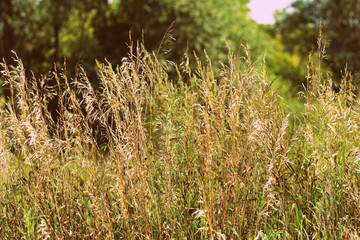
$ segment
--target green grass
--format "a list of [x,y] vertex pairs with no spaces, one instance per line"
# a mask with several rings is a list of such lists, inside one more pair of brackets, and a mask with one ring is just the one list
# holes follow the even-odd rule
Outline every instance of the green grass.
[[[335,92],[332,87],[333,81],[321,73],[321,56],[313,63],[309,57],[308,83],[304,92],[304,113],[298,116],[284,108],[283,100],[271,87],[265,71],[254,68],[246,48],[246,56],[240,58],[229,53],[227,63],[215,71],[210,62],[197,62],[197,69],[191,69],[187,61],[178,66],[170,66],[178,70],[177,78],[169,79],[167,69],[171,63],[162,62],[153,54],[140,46],[130,49],[130,54],[117,68],[108,63],[98,63],[99,92],[93,89],[84,71],[79,66],[74,79],[68,79],[65,68],[41,79],[26,78],[21,61],[16,57],[17,65],[12,67],[3,63],[2,75],[13,95],[0,111],[0,239],[271,239],[358,239],[360,224],[359,160],[360,156],[359,140],[360,100],[354,95],[355,89],[349,74],[342,79],[340,91]],[[50,101],[57,101],[59,116],[55,122],[47,108]]]

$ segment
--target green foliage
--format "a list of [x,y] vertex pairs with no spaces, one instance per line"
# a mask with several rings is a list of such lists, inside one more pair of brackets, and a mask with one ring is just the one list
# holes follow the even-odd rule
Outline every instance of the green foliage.
[[[145,40],[146,48],[159,54],[168,53],[167,59],[180,63],[187,49],[191,57],[194,50],[204,61],[203,50],[207,49],[209,55],[216,65],[219,60],[226,60],[227,49],[224,43],[226,40],[232,49],[240,49],[241,44],[248,42],[251,47],[255,59],[261,55],[266,48],[266,44],[254,21],[248,17],[249,10],[246,6],[248,1],[242,1],[228,0],[220,2],[216,1],[164,0],[158,1],[142,0],[136,1],[132,0],[116,1],[92,1],[88,0],[74,1],[26,0],[22,1],[12,0],[7,0],[1,2],[0,25],[0,36],[3,40],[0,45],[0,56],[4,56],[7,61],[11,63],[10,51],[14,49],[22,58],[26,68],[32,69],[36,73],[45,72],[52,68],[52,62],[59,64],[65,56],[71,67],[80,59],[85,61],[86,69],[94,72],[94,58],[106,58],[115,64],[120,63],[122,58],[126,56],[129,39],[129,30],[132,30],[132,40]],[[171,44],[171,40],[176,39],[176,44]],[[171,27],[170,31],[166,31]]]
[[348,65],[349,71],[356,72],[360,69],[359,61],[359,54],[360,49],[359,40],[359,15],[360,3],[355,0],[346,0],[342,1],[332,0],[314,0],[310,1],[298,0],[292,4],[293,11],[286,13],[279,14],[275,26],[275,32],[282,34],[283,43],[289,51],[300,53],[304,59],[312,48],[314,51],[317,47],[317,39],[320,25],[322,25],[325,42],[328,57],[325,62],[337,79],[340,79],[345,66]]
[[11,49],[17,51],[24,59],[27,62],[31,65],[31,63],[37,63],[35,70],[42,64],[49,59],[46,56],[46,52],[44,48],[47,44],[48,33],[43,30],[41,23],[46,21],[46,11],[43,11],[39,6],[38,1],[30,0],[19,1],[13,0],[1,1],[0,8],[5,10],[0,12],[0,37],[2,40],[0,44],[0,55],[10,62],[11,60],[10,53],[11,55]]
[[292,112],[301,113],[304,109],[302,100],[298,96],[297,92],[304,90],[304,86],[306,73],[306,63],[300,55],[301,54],[288,52],[282,42],[282,35],[273,33],[273,26],[267,25],[260,25],[260,30],[263,31],[267,44],[267,48],[264,65],[266,65],[266,70],[268,78],[274,80],[272,87],[273,90],[278,92],[283,97],[283,101],[286,106],[290,108]]
[[[180,63],[184,53],[188,50],[191,56],[194,50],[202,59],[206,58],[202,55],[204,49],[207,49],[209,55],[216,65],[219,60],[226,60],[227,47],[223,42],[227,41],[233,49],[240,48],[241,44],[248,41],[253,50],[255,58],[260,56],[265,48],[265,43],[260,32],[257,29],[256,23],[247,16],[249,10],[246,6],[247,1],[240,1],[228,0],[220,2],[214,0],[208,1],[191,1],[187,0],[177,1],[173,0],[151,1],[147,0],[135,1],[130,0],[126,1],[121,1],[107,10],[106,14],[101,16],[99,21],[97,21],[96,34],[97,38],[100,39],[100,44],[106,54],[112,62],[120,62],[119,54],[122,57],[126,51],[126,47],[124,43],[128,41],[128,32],[131,27],[133,38],[140,39],[144,36],[146,48],[150,50],[159,53],[167,53],[167,59]],[[163,37],[169,27],[171,27],[169,36],[177,43],[172,45],[170,40],[163,46]],[[118,34],[113,34],[116,30]]]
[[59,63],[63,57],[67,58],[73,63],[82,55],[93,58],[97,46],[92,39],[93,29],[91,20],[94,18],[94,12],[98,8],[100,8],[100,4],[89,0],[75,1],[26,0],[22,1],[14,0],[1,1],[0,9],[6,9],[0,13],[0,36],[2,40],[0,44],[0,56],[5,58],[7,62],[13,63],[11,56],[11,51],[16,51],[22,58],[26,67],[32,69],[35,73],[46,72],[53,68],[53,63]]

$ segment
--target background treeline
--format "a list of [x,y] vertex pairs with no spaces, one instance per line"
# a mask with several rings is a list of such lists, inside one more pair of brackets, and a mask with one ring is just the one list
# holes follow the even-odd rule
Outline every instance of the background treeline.
[[359,20],[360,2],[353,0],[338,1],[334,0],[315,0],[309,1],[295,0],[289,9],[277,13],[275,25],[258,25],[249,15],[248,0],[225,0],[220,2],[215,0],[201,0],[197,1],[183,0],[103,0],[99,1],[83,0],[76,1],[68,0],[0,0],[0,56],[9,64],[13,64],[11,49],[23,60],[27,75],[31,74],[30,69],[37,76],[53,70],[55,64],[60,67],[66,58],[69,73],[74,72],[75,66],[78,62],[84,67],[93,84],[97,85],[95,58],[102,61],[106,59],[116,66],[128,52],[129,32],[131,30],[132,39],[144,41],[145,46],[150,52],[155,51],[158,57],[178,63],[182,61],[186,53],[192,58],[194,50],[200,58],[204,60],[204,48],[215,66],[220,60],[226,61],[229,46],[232,50],[241,54],[241,44],[250,44],[252,59],[257,66],[261,66],[262,58],[266,53],[267,72],[271,79],[277,79],[274,86],[279,87],[286,99],[292,100],[305,82],[308,53],[312,50],[317,51],[317,41],[321,19],[323,28],[323,37],[328,57],[325,61],[327,67],[336,79],[340,79],[346,64],[355,76],[360,62]]
[[195,50],[200,59],[204,59],[204,48],[215,65],[221,60],[227,61],[228,46],[234,51],[240,53],[242,44],[250,44],[252,58],[255,62],[267,52],[267,60],[274,63],[270,64],[271,68],[277,74],[289,66],[290,56],[285,55],[277,56],[271,52],[275,48],[273,39],[260,29],[256,22],[249,17],[248,0],[226,0],[222,1],[210,0],[193,1],[187,0],[136,0],[111,1],[105,0],[100,1],[82,0],[77,1],[67,0],[0,0],[0,55],[9,64],[13,64],[11,49],[15,51],[22,60],[28,75],[33,71],[35,75],[46,74],[54,69],[54,62],[60,67],[65,57],[68,68],[68,72],[72,72],[78,62],[84,67],[93,84],[97,82],[95,58],[101,61],[106,59],[114,65],[119,64],[128,51],[129,35],[130,30],[133,40],[143,40],[146,48],[150,51],[155,51],[160,58],[180,63],[186,54],[191,58]]
[[346,65],[355,74],[359,70],[360,64],[360,2],[356,0],[344,0],[340,1],[334,0],[297,0],[292,4],[293,12],[289,13],[283,12],[278,14],[276,23],[273,27],[273,33],[281,36],[286,51],[299,54],[306,62],[306,56],[308,56],[310,50],[316,50],[315,44],[319,35],[319,26],[322,25],[322,32],[325,46],[322,50],[326,49],[326,65],[336,79],[340,79]]
[[214,0],[191,1],[187,0],[176,1],[172,0],[108,1],[96,1],[82,0],[78,1],[64,0],[1,0],[0,30],[1,44],[0,53],[7,61],[11,61],[11,50],[15,50],[22,59],[26,67],[36,72],[45,72],[52,69],[53,62],[62,63],[64,56],[71,65],[82,59],[84,64],[95,65],[94,58],[103,59],[105,58],[114,64],[120,63],[122,58],[128,53],[129,33],[131,29],[133,39],[143,39],[147,49],[160,53],[169,52],[167,59],[179,62],[188,48],[191,55],[194,49],[200,54],[206,49],[210,57],[215,60],[226,60],[227,50],[225,39],[232,48],[239,48],[241,43],[248,41],[252,48],[254,56],[259,56],[264,53],[266,45],[262,35],[257,30],[256,22],[248,17],[249,10],[246,6],[247,1],[240,1],[228,0],[219,2]]

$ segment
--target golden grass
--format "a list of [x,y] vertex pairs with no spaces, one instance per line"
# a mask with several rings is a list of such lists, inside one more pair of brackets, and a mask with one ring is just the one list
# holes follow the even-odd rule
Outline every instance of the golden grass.
[[[303,94],[306,99],[305,112],[302,119],[293,120],[281,105],[281,98],[272,89],[265,70],[260,71],[254,68],[248,51],[245,46],[246,57],[238,57],[229,52],[227,64],[223,64],[216,77],[210,59],[205,63],[198,60],[196,69],[191,69],[188,60],[178,66],[162,62],[153,54],[146,51],[141,45],[137,45],[123,61],[121,66],[115,68],[109,63],[98,63],[99,92],[93,89],[84,71],[78,66],[74,79],[67,79],[66,68],[39,79],[27,78],[20,59],[15,56],[17,66],[9,66],[2,62],[2,75],[12,94],[0,113],[0,191],[0,239],[294,239],[357,239],[360,225],[359,163],[360,157],[359,139],[360,105],[349,73],[345,74],[338,93],[333,90],[331,78],[322,75],[318,65],[309,61],[308,84]],[[58,112],[56,119],[47,107],[51,101],[56,101]],[[170,66],[178,70],[177,79],[169,79],[167,70]]]

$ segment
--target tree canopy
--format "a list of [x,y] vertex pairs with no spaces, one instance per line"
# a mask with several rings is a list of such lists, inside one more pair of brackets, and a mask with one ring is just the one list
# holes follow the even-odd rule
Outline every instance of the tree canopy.
[[320,24],[322,25],[323,43],[326,48],[327,56],[326,61],[328,66],[336,77],[340,78],[342,72],[347,64],[350,70],[355,73],[360,70],[360,1],[354,0],[297,0],[291,6],[293,11],[284,11],[278,15],[274,30],[282,36],[282,41],[288,51],[300,53],[305,58],[311,49],[317,49],[317,39],[319,35],[319,30]]
[[[143,39],[146,47],[149,51],[170,50],[166,58],[175,62],[180,61],[187,49],[191,54],[195,51],[202,56],[204,48],[215,62],[226,59],[227,50],[226,41],[234,51],[247,41],[252,48],[253,57],[257,57],[264,53],[266,43],[257,28],[256,22],[249,17],[247,5],[248,0],[225,0],[220,2],[215,0],[202,0],[198,1],[184,0],[131,0],[111,1],[105,0],[99,1],[81,0],[77,1],[61,0],[2,0],[0,4],[0,32],[1,41],[0,46],[0,55],[11,62],[11,50],[15,50],[23,61],[26,68],[31,69],[36,73],[50,71],[54,63],[62,63],[64,56],[72,67],[80,58],[90,71],[95,66],[94,61],[95,57],[101,61],[105,58],[116,65],[128,52],[129,33],[131,29],[133,39]],[[168,37],[176,39],[171,46],[162,44],[164,35],[171,26]]]

